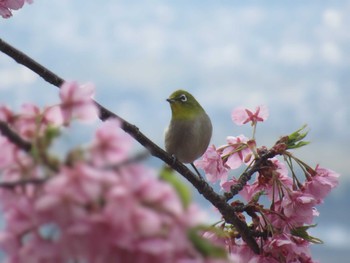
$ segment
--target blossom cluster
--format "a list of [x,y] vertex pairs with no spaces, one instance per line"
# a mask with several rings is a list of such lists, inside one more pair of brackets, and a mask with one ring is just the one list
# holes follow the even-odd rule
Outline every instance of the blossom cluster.
[[[290,150],[308,144],[302,140],[306,135],[301,129],[289,136],[283,137],[269,150],[265,147],[258,147],[255,138],[256,125],[268,118],[268,109],[262,105],[254,111],[239,107],[232,112],[232,120],[238,125],[249,123],[253,126],[253,137],[249,138],[243,135],[227,137],[227,143],[219,147],[210,146],[196,165],[204,170],[207,180],[212,183],[218,182],[225,193],[240,185],[239,193],[245,202],[236,199],[230,204],[237,209],[237,216],[249,226],[261,252],[256,255],[231,224],[224,222],[219,225],[219,233],[211,228],[206,232],[202,225],[202,214],[193,203],[182,200],[180,191],[165,180],[159,180],[154,171],[138,163],[128,162],[133,139],[120,128],[121,124],[117,119],[107,120],[97,129],[90,144],[70,150],[65,157],[60,158],[51,153],[51,144],[74,119],[90,123],[98,118],[98,109],[92,99],[94,88],[92,84],[81,86],[74,82],[66,82],[60,87],[60,104],[41,109],[33,104],[25,104],[17,114],[5,106],[0,106],[0,122],[4,123],[23,140],[31,145],[30,149],[23,149],[8,136],[0,135],[0,168],[1,172],[0,189],[0,204],[5,225],[0,231],[0,250],[4,252],[8,263],[33,262],[193,262],[209,262],[313,262],[310,252],[310,244],[323,242],[309,235],[308,231],[313,226],[313,218],[319,214],[316,208],[338,183],[338,174],[318,165],[312,168],[291,154]],[[241,178],[248,175],[244,173],[239,177],[232,176],[233,171],[237,172],[242,166],[254,171],[242,184]],[[271,156],[257,166],[257,161],[270,151]],[[229,252],[229,256],[222,253],[222,246]],[[298,175],[295,166],[299,166],[302,176]]]
[[[51,153],[52,142],[57,139],[61,131],[75,120],[89,122],[98,119],[98,109],[92,99],[94,88],[90,83],[82,87],[75,82],[66,82],[61,87],[59,104],[42,109],[33,104],[25,104],[17,114],[5,106],[0,106],[0,120],[13,134],[0,134],[0,208],[5,224],[0,230],[0,250],[5,256],[4,262],[14,263],[113,262],[217,263],[221,262],[252,263],[304,262],[311,263],[310,244],[323,242],[309,235],[308,230],[315,226],[312,219],[320,214],[316,208],[338,183],[339,174],[329,169],[318,166],[312,168],[294,156],[289,150],[302,147],[308,143],[302,140],[307,135],[301,130],[280,139],[269,151],[266,147],[258,147],[255,138],[257,124],[266,120],[269,114],[267,106],[261,105],[254,110],[238,107],[232,113],[232,121],[238,125],[251,124],[254,130],[251,138],[241,135],[227,137],[227,143],[219,147],[211,145],[200,160],[195,162],[196,166],[203,169],[207,180],[212,183],[220,182],[220,186],[224,193],[222,200],[229,200],[238,193],[246,203],[238,199],[231,202],[237,217],[247,226],[259,247],[259,254],[254,253],[252,246],[244,241],[240,232],[232,225],[224,221],[218,224],[217,229],[204,226],[199,209],[188,200],[188,196],[173,178],[166,180],[167,175],[157,179],[156,172],[136,162],[129,162],[131,145],[131,138],[120,128],[121,123],[116,119],[106,121],[96,131],[91,143],[86,146],[72,149],[63,159]],[[33,0],[0,0],[0,16],[7,18],[12,17],[12,11],[22,8],[25,2],[32,4]],[[238,173],[243,165],[245,171],[239,176],[232,176],[233,172]],[[20,147],[23,142],[30,147]],[[222,248],[225,247],[229,255]]]
[[17,10],[23,7],[23,6],[25,2],[30,3],[34,2],[31,0],[0,0],[0,15],[4,18],[8,18],[12,16],[11,10]]
[[[323,168],[318,165],[313,169],[290,153],[287,149],[305,146],[306,142],[300,141],[307,135],[299,130],[290,136],[280,139],[272,149],[275,154],[256,169],[253,181],[245,183],[239,193],[247,203],[239,216],[246,221],[244,211],[251,217],[251,229],[261,235],[257,235],[256,239],[261,251],[260,255],[254,254],[246,243],[232,230],[232,226],[224,223],[220,226],[229,234],[220,242],[225,244],[236,262],[312,262],[309,247],[311,243],[321,243],[322,241],[308,234],[307,230],[316,225],[312,225],[314,217],[319,215],[316,206],[321,203],[331,190],[337,186],[339,175],[330,169]],[[236,137],[229,136],[225,145],[218,147],[210,146],[201,159],[197,161],[196,165],[204,170],[208,181],[215,183],[219,180],[222,190],[229,193],[233,187],[239,183],[239,178],[229,176],[230,171],[236,170],[243,165],[251,168],[260,157],[268,150],[264,147],[258,148],[254,138],[250,139],[241,135]],[[266,120],[268,112],[266,107],[258,106],[254,112],[250,110],[242,108],[235,109],[232,114],[232,119],[238,126],[250,122],[255,130],[257,123]],[[304,180],[298,177],[292,162],[296,163],[302,172]],[[264,197],[270,203],[269,207],[264,206],[266,202],[259,202]],[[232,205],[241,205],[241,201],[237,200]],[[283,156],[283,161],[277,158],[277,154]]]
[[31,150],[26,152],[4,136],[0,135],[0,156],[1,184],[12,183],[12,188],[0,187],[0,204],[5,225],[0,232],[0,248],[6,255],[5,262],[11,263],[30,262],[146,262],[226,262],[226,258],[220,259],[206,256],[199,252],[187,234],[202,221],[202,214],[193,203],[185,207],[181,201],[178,194],[171,185],[158,179],[154,171],[139,163],[125,164],[130,155],[131,137],[120,128],[120,122],[116,119],[107,120],[97,129],[91,143],[84,148],[72,149],[62,160],[51,153],[50,143],[59,136],[58,131],[69,125],[74,119],[87,121],[97,119],[97,108],[92,100],[93,88],[91,84],[80,87],[76,82],[67,82],[62,85],[60,92],[61,102],[57,105],[41,109],[34,105],[25,104],[20,113],[15,113],[5,106],[0,108],[0,121],[4,122],[23,139],[31,143]]

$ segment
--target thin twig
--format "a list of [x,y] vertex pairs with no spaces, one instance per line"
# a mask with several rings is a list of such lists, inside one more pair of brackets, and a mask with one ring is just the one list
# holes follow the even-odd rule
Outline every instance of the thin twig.
[[[6,181],[0,182],[0,188],[5,188],[12,189],[18,186],[24,186],[29,184],[36,185],[40,185],[44,183],[48,180],[54,177],[47,177],[45,178],[40,178],[22,179],[14,181]],[[131,158],[124,161],[115,165],[112,167],[108,167],[108,169],[118,169],[124,166],[126,166],[139,161],[149,156],[149,152],[142,152],[138,154],[137,154]],[[16,144],[17,146],[17,141]]]
[[136,154],[127,159],[122,161],[119,163],[113,165],[109,165],[105,168],[108,170],[110,169],[114,170],[117,170],[121,168],[123,168],[130,165],[137,163],[143,160],[144,160],[150,156],[150,154],[148,151],[144,151]]
[[24,186],[30,184],[36,185],[40,185],[46,182],[48,178],[33,178],[31,179],[23,179],[15,181],[7,182],[0,182],[0,188],[8,188],[12,189],[18,186]]
[[[129,134],[142,145],[154,156],[162,160],[187,179],[197,190],[201,194],[219,210],[226,222],[231,223],[241,235],[243,239],[250,247],[254,252],[258,254],[260,250],[258,245],[246,223],[240,220],[236,214],[234,208],[227,203],[225,197],[217,194],[207,182],[199,178],[193,173],[183,164],[176,160],[152,141],[139,130],[139,128],[115,114],[96,102],[100,112],[100,119],[104,121],[109,118],[118,118],[122,123],[122,129]],[[14,60],[32,70],[48,82],[58,87],[62,85],[65,79],[63,79],[35,61],[25,54],[0,39],[0,50],[4,53],[13,58]]]

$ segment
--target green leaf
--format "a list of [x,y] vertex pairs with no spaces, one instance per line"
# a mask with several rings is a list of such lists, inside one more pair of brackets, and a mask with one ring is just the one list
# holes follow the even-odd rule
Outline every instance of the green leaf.
[[258,203],[261,196],[266,195],[266,192],[263,190],[261,190],[258,192],[252,197],[250,202],[257,203]]
[[308,229],[313,228],[317,226],[315,223],[314,225],[310,225],[302,226],[294,228],[291,230],[291,234],[298,237],[303,238],[303,239],[315,244],[323,244],[323,241],[320,239],[309,235],[307,232]]
[[192,200],[192,195],[190,190],[185,183],[183,183],[170,167],[166,166],[165,166],[161,169],[160,174],[160,179],[165,181],[169,183],[175,190],[180,198],[184,208],[188,207]]
[[[227,252],[224,247],[216,245],[211,242],[207,239],[201,236],[202,235],[198,232],[203,230],[203,226],[197,227],[189,229],[187,234],[189,239],[192,243],[195,248],[203,257],[208,258],[214,258],[227,259]],[[210,227],[211,230],[214,227]]]
[[43,152],[47,150],[51,145],[55,138],[56,138],[60,135],[60,131],[58,127],[50,126],[48,126],[45,131],[43,135],[43,136],[38,137],[35,141],[35,144],[39,151]]
[[60,135],[60,131],[58,127],[52,126],[48,126],[46,130],[45,131],[44,137],[45,139],[45,143],[46,147],[49,147],[55,138],[56,138]]
[[291,146],[288,146],[288,149],[293,149],[300,148],[304,146],[309,144],[311,142],[307,141],[301,141],[296,144]]
[[305,131],[307,125],[303,125],[302,127],[288,136],[287,147],[289,149],[294,149],[302,147],[310,143],[311,142],[305,141],[301,141],[307,136],[308,132],[309,131]]
[[78,147],[76,148],[74,148],[67,153],[64,163],[69,166],[73,166],[76,163],[82,161],[84,161],[85,156],[84,154],[84,150],[82,148]]
[[32,156],[34,160],[38,161],[39,159],[39,151],[37,147],[35,146],[37,145],[32,145],[31,149],[30,150],[31,156]]

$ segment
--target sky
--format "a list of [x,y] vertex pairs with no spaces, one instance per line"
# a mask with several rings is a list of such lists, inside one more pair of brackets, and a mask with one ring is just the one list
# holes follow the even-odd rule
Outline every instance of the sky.
[[[291,133],[307,123],[310,131],[308,137],[312,144],[294,153],[312,166],[318,164],[341,173],[340,185],[319,208],[321,214],[317,220],[318,226],[312,234],[324,240],[326,244],[312,247],[314,256],[322,262],[347,262],[350,245],[347,238],[350,234],[348,203],[346,199],[350,192],[349,138],[350,122],[350,90],[347,85],[350,81],[350,32],[349,1],[227,1],[195,0],[191,1],[123,0],[90,1],[74,0],[34,0],[34,3],[14,13],[13,18],[0,20],[0,38],[24,52],[66,80],[76,80],[82,83],[91,82],[96,86],[95,100],[141,129],[146,135],[163,147],[163,132],[170,119],[170,110],[165,99],[176,89],[186,89],[194,95],[210,115],[214,128],[212,143],[219,145],[224,144],[227,135],[251,134],[250,127],[236,127],[230,119],[231,110],[238,106],[253,107],[263,104],[269,107],[270,115],[266,123],[258,125],[257,136],[258,144],[270,146],[281,136]],[[24,102],[33,102],[42,105],[49,105],[58,101],[57,89],[0,52],[0,102],[18,109]],[[84,129],[76,132],[74,140],[80,142],[87,138]],[[66,136],[67,144],[73,142]]]

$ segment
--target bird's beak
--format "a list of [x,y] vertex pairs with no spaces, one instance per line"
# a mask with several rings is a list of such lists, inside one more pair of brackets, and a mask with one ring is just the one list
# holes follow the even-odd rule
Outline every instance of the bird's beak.
[[170,103],[172,103],[176,100],[172,99],[169,98],[165,100],[168,101]]

